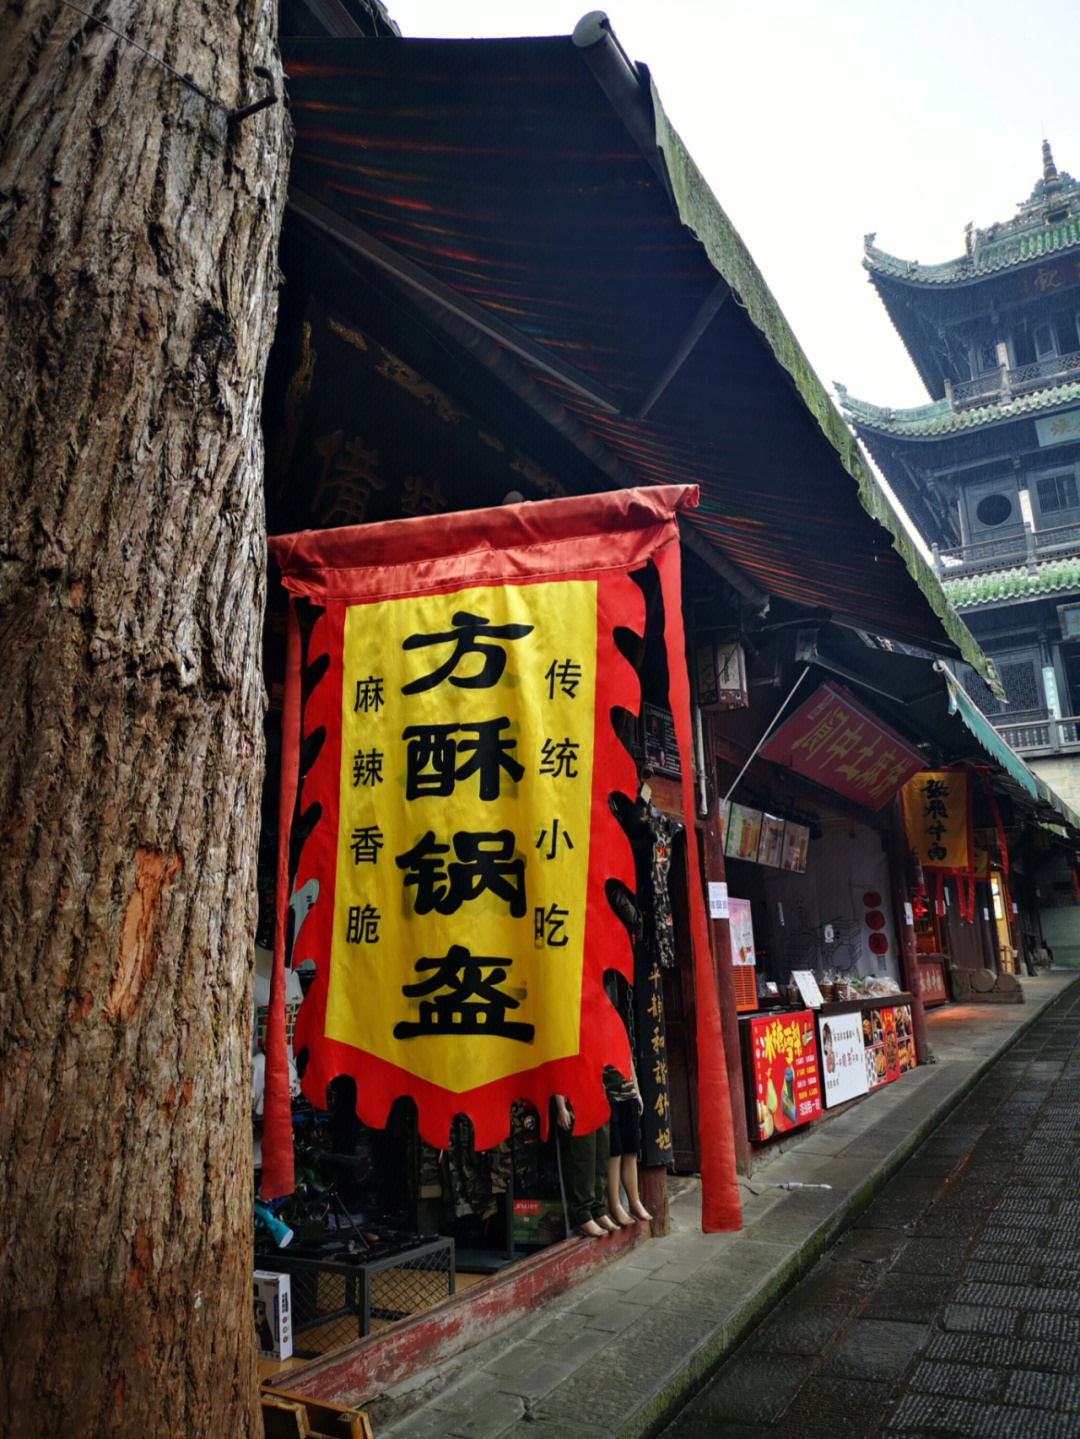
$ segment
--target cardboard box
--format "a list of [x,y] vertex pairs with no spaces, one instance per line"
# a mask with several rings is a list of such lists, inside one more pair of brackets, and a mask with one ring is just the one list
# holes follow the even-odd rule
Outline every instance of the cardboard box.
[[293,1353],[291,1289],[290,1275],[256,1270],[253,1275],[254,1285],[254,1312],[258,1357],[284,1361]]

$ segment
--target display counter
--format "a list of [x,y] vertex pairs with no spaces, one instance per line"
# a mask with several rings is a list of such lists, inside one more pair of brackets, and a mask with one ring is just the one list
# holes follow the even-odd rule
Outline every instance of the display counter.
[[916,1065],[909,992],[891,995],[824,1003],[817,1009],[772,1009],[739,1018],[747,1087],[749,1131],[751,1139],[760,1143],[817,1119],[824,1110],[858,1097],[895,1080]]

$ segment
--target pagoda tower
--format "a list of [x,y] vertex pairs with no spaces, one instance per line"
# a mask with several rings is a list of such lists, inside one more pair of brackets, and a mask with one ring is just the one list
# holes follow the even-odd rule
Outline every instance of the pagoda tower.
[[890,256],[866,238],[864,265],[929,393],[929,404],[906,409],[880,407],[855,399],[837,385],[844,412],[935,557],[944,590],[997,668],[1008,700],[1003,704],[967,666],[958,677],[1004,738],[1071,804],[1080,805],[1080,183],[1056,168],[1049,143],[1044,141],[1042,175],[1013,218],[981,230],[967,226],[963,255],[943,263],[927,265]]

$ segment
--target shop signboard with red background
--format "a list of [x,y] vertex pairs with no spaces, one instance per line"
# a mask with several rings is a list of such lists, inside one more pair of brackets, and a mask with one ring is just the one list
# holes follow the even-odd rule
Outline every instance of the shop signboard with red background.
[[864,1010],[862,1018],[868,1088],[872,1090],[897,1079],[916,1063],[909,1005],[884,1005]]
[[868,808],[879,809],[925,764],[924,757],[839,686],[827,682],[778,729],[761,751],[762,756]]
[[749,1018],[749,1055],[753,1089],[752,1112],[752,1131],[756,1140],[763,1141],[816,1119],[822,1115],[822,1095],[812,1011],[804,1010],[779,1015]]
[[925,960],[920,958],[918,964],[918,979],[920,996],[924,1007],[928,1007],[949,1002],[943,964],[940,960]]

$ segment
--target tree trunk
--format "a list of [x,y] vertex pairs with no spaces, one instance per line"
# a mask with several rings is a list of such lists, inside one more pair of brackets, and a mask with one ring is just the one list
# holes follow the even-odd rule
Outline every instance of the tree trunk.
[[287,122],[280,102],[242,120],[228,115],[281,85],[272,1],[115,0],[94,6],[123,39],[55,0],[7,4],[0,70],[0,1433],[25,1435],[240,1436],[259,1433],[251,1295],[250,1016],[256,850],[262,765],[260,651],[265,577],[260,398],[276,303],[276,245],[286,181]]

